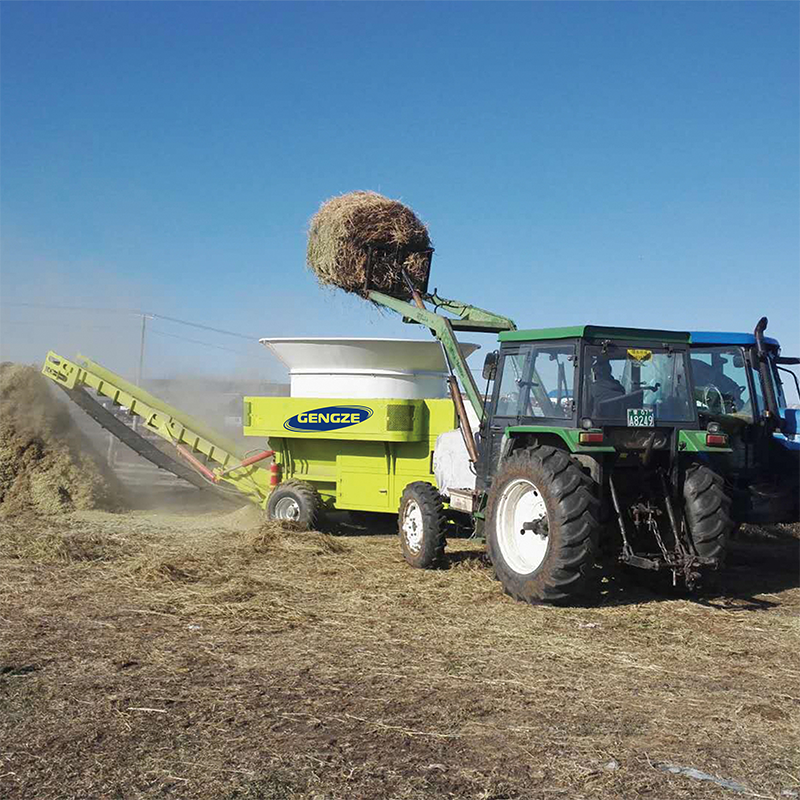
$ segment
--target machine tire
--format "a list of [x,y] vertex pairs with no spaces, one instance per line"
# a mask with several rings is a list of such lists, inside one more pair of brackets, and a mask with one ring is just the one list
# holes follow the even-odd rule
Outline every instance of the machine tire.
[[429,483],[418,481],[406,485],[401,498],[398,514],[398,531],[402,556],[414,568],[430,569],[439,566],[443,560],[446,541],[445,532],[446,519],[441,498],[436,488]]
[[689,536],[697,554],[702,557],[717,559],[719,568],[723,566],[728,543],[734,528],[734,523],[731,517],[731,501],[726,493],[723,479],[705,464],[693,464],[687,469],[684,484],[684,510]]
[[[514,453],[501,464],[489,494],[486,523],[487,548],[497,576],[506,592],[517,600],[530,603],[569,603],[589,600],[596,589],[593,567],[600,537],[599,506],[594,483],[565,452],[551,446],[535,446]],[[522,516],[541,512],[547,516],[527,520],[546,519],[547,536],[529,530],[523,534],[515,533],[515,526],[522,523]],[[540,537],[531,546],[522,536]],[[542,539],[546,541],[543,551],[540,543]]]
[[267,519],[294,523],[302,530],[312,530],[316,527],[319,517],[322,503],[316,488],[310,483],[298,480],[289,480],[279,484],[271,493],[267,505]]

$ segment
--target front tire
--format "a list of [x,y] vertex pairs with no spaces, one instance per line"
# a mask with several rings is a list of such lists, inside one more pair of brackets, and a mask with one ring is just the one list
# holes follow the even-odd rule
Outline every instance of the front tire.
[[429,483],[418,481],[407,485],[401,497],[398,515],[398,530],[402,555],[409,564],[416,568],[429,569],[440,565],[443,560],[446,541],[445,534],[446,519],[441,498],[437,490]]
[[498,577],[507,593],[518,600],[530,603],[567,603],[586,599],[592,592],[592,572],[600,534],[598,515],[599,504],[594,491],[594,483],[565,452],[549,446],[536,446],[514,453],[500,467],[491,488],[487,510],[486,535],[488,551]]
[[321,507],[321,498],[313,485],[307,482],[296,480],[289,480],[280,484],[271,492],[267,505],[267,518],[271,520],[292,522],[302,530],[313,530],[316,526],[319,518]]

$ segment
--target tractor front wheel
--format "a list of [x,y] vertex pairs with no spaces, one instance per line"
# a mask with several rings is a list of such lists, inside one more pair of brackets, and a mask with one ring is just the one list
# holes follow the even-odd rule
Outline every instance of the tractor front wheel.
[[429,569],[440,565],[443,559],[445,546],[445,529],[446,521],[441,498],[436,488],[427,482],[418,481],[408,485],[403,492],[398,513],[398,530],[402,555],[411,566],[418,568]]
[[297,480],[289,480],[280,484],[271,492],[267,505],[267,518],[271,520],[286,521],[296,523],[302,530],[313,530],[317,524],[321,507],[321,499],[315,487],[309,483]]
[[486,532],[487,548],[497,576],[507,593],[516,599],[531,603],[566,603],[586,599],[591,594],[594,559],[599,539],[598,505],[593,482],[565,452],[549,446],[535,446],[509,456],[500,467],[491,488],[487,509]]

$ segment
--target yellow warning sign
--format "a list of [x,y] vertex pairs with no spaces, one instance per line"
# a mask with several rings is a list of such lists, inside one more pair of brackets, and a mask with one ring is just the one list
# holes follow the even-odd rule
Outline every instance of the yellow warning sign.
[[627,354],[628,358],[635,361],[642,362],[649,361],[652,357],[652,351],[645,349],[628,349]]

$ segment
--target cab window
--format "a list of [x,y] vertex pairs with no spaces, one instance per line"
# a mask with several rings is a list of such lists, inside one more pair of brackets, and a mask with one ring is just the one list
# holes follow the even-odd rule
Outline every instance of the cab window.
[[576,361],[574,344],[524,344],[518,350],[503,353],[495,416],[544,418],[560,420],[572,419],[574,412],[574,388]]
[[[742,349],[738,347],[719,347],[703,349],[693,347],[691,351],[691,363],[695,392],[695,401],[700,413],[715,415],[734,416],[751,421],[758,410],[754,406],[747,375],[748,369]],[[757,388],[757,403],[760,399],[760,381],[757,374],[754,383]]]
[[686,354],[684,350],[627,345],[617,342],[608,342],[601,346],[590,345],[585,348],[585,360],[582,413],[593,419],[621,425],[629,424],[630,412],[652,412],[655,423],[691,421],[694,414],[690,399],[688,382],[686,378]]

